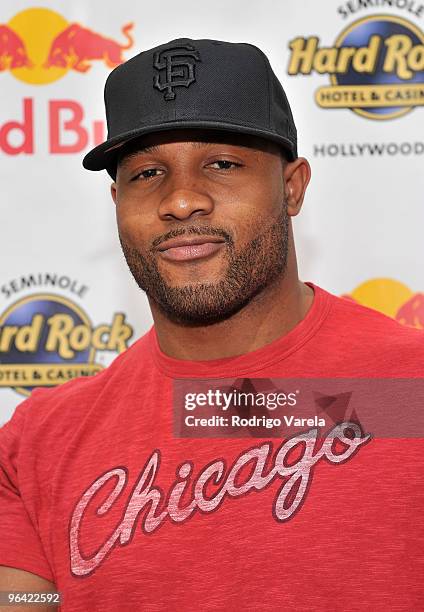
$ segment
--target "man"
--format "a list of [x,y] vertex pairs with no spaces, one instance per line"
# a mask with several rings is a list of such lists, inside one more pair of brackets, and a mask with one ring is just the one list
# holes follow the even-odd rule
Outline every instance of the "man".
[[[229,380],[255,391],[275,379],[331,379],[423,378],[424,334],[298,279],[291,218],[299,213],[310,176],[309,164],[297,154],[296,131],[287,99],[265,56],[254,46],[216,41],[179,39],[140,54],[111,72],[105,90],[109,137],[84,158],[85,168],[110,172],[122,250],[135,281],[147,293],[155,326],[105,370],[91,378],[75,380],[57,389],[35,391],[1,430],[0,523],[0,579],[3,590],[61,591],[64,610],[417,610],[423,608],[424,530],[421,516],[424,506],[422,438],[372,437],[352,420],[334,424],[332,435],[318,442],[317,428],[306,427],[295,436],[279,437],[258,425],[266,422],[252,412],[240,410],[239,423],[254,417],[253,425],[237,427],[223,421],[222,431],[200,419],[185,420],[174,406],[180,390],[197,389],[203,379],[209,379],[205,389]],[[196,395],[199,409],[205,402],[206,393]]]

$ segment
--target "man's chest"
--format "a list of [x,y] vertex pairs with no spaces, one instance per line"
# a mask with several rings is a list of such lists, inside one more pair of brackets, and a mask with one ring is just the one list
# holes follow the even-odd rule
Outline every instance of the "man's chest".
[[97,452],[84,453],[82,448],[76,454],[74,447],[66,448],[54,474],[49,507],[45,507],[40,518],[41,535],[59,586],[71,597],[86,597],[100,590],[122,594],[131,590],[131,597],[152,598],[146,609],[164,609],[151,602],[174,599],[181,607],[188,589],[195,597],[204,597],[218,586],[227,602],[240,580],[247,593],[246,576],[253,577],[265,588],[285,592],[287,597],[304,594],[319,584],[321,588],[342,592],[338,579],[321,563],[325,560],[349,582],[354,575],[367,583],[370,570],[386,581],[391,577],[403,582],[412,574],[405,564],[411,557],[423,563],[424,525],[415,518],[423,512],[424,499],[419,441],[371,441],[361,444],[339,461],[329,453],[320,455],[310,438],[291,445],[284,441],[239,440],[228,445],[225,441],[160,439],[157,445],[130,430],[127,436],[103,435],[97,446]]

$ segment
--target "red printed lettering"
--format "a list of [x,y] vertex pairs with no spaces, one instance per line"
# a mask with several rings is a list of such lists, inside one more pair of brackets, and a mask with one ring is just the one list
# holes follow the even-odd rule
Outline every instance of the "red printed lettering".
[[[88,144],[88,135],[87,131],[82,125],[84,114],[83,108],[78,102],[70,100],[55,100],[49,102],[50,130],[50,153],[56,153],[60,154],[71,153],[77,153],[83,150]],[[74,141],[71,145],[63,141],[64,132],[72,132]],[[67,119],[63,119],[63,114],[68,114],[71,113],[71,117]]]
[[[33,101],[30,97],[23,100],[23,113],[24,115],[23,122],[15,121],[10,121],[4,124],[0,130],[0,149],[9,155],[16,155],[21,153],[30,154],[34,154],[33,141]],[[10,137],[13,132],[20,132],[22,136],[22,141],[20,144],[16,145],[10,142]]]

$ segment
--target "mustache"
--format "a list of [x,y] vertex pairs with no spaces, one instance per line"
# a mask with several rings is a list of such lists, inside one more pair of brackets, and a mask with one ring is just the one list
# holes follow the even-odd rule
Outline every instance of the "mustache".
[[162,235],[155,238],[152,242],[151,251],[155,251],[159,245],[168,240],[185,235],[214,236],[218,236],[222,238],[232,247],[234,243],[232,236],[227,231],[220,227],[202,226],[186,226],[188,227],[175,228]]

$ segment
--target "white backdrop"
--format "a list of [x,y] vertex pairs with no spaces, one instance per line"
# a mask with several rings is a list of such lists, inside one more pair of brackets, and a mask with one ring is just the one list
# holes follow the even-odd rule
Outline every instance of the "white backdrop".
[[[111,67],[103,60],[112,47],[125,60],[142,50],[178,37],[205,38],[250,42],[263,49],[284,86],[293,109],[299,137],[299,153],[310,160],[313,176],[301,216],[294,221],[301,279],[314,281],[334,293],[352,295],[355,299],[399,318],[403,323],[424,327],[422,254],[423,216],[423,152],[424,54],[422,29],[424,9],[417,1],[370,2],[375,7],[363,8],[358,1],[269,0],[202,3],[193,0],[142,2],[100,0],[44,1],[42,7],[25,1],[3,0],[0,7],[0,154],[1,182],[0,357],[0,423],[5,422],[32,387],[68,379],[82,367],[96,369],[109,363],[123,347],[144,333],[152,323],[147,301],[130,276],[119,247],[107,174],[83,171],[81,158],[93,145],[94,121],[98,140],[102,139],[103,85]],[[351,70],[347,77],[322,72],[333,56],[322,56],[310,74],[288,74],[291,40],[318,36],[318,47],[366,46],[368,41],[358,39],[381,32],[380,61],[394,43],[405,49],[395,57],[393,68],[375,63],[373,75]],[[395,115],[404,109],[406,114],[385,120],[383,101],[379,111],[363,107],[372,117],[365,117],[349,108],[322,108],[315,102],[315,91],[349,77],[364,90],[384,82],[402,91],[413,82],[414,93],[398,94]],[[87,144],[67,125],[78,108],[84,116],[82,124],[89,134]],[[79,49],[71,48],[68,27],[79,23]],[[73,335],[74,350],[63,340],[73,325],[85,326],[88,332],[78,329]],[[47,67],[46,61],[54,48],[64,65]],[[46,346],[54,314],[58,340]],[[118,46],[130,46],[122,28],[131,22],[132,47],[119,50]],[[24,128],[24,99],[32,109]],[[401,68],[411,70],[412,77],[399,79]],[[53,137],[58,125],[60,142],[54,145]],[[348,29],[357,42],[346,39]],[[90,338],[91,330],[106,325]]]

